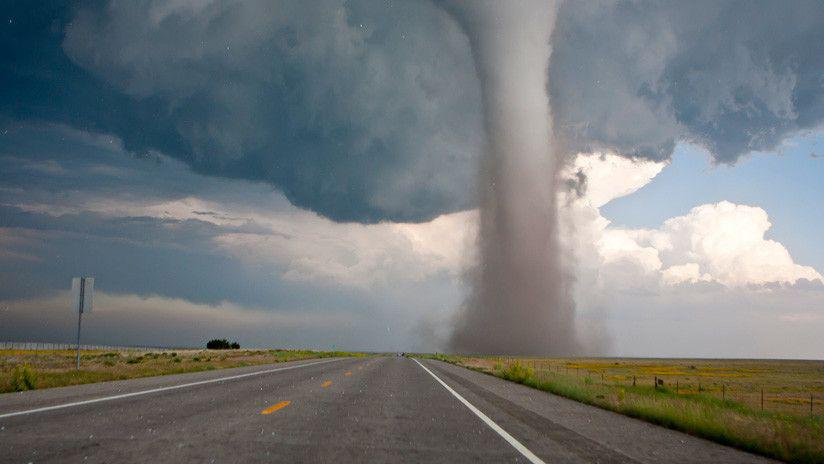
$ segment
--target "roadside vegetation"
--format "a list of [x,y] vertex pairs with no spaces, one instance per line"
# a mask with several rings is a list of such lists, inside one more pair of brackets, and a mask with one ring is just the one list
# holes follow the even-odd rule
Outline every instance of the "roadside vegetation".
[[813,361],[595,359],[546,359],[448,356],[434,355],[429,357],[459,365],[595,406],[776,459],[801,463],[824,463],[824,362]]
[[307,359],[332,357],[365,356],[362,354],[336,351],[332,352],[301,350],[247,350],[232,349],[228,350],[185,350],[157,352],[123,351],[81,351],[81,370],[75,370],[75,352],[66,350],[0,350],[0,393],[20,391],[125,379],[267,364]]

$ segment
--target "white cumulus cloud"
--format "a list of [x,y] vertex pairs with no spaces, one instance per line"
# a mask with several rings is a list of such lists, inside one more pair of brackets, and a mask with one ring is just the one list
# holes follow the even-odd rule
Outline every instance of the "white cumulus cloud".
[[680,265],[674,265],[662,271],[663,281],[669,285],[673,285],[686,282],[691,283],[695,283],[701,281],[709,281],[713,278],[706,273],[702,274],[700,271],[700,266],[696,263],[691,263]]
[[675,264],[688,260],[695,263],[714,280],[728,286],[759,285],[773,282],[794,283],[800,279],[814,280],[823,278],[816,270],[808,266],[796,264],[786,248],[779,242],[764,238],[771,225],[767,212],[760,207],[740,205],[725,201],[714,204],[708,204],[695,207],[688,214],[667,220],[661,230],[670,240],[670,248],[662,250],[666,260]]
[[601,214],[600,207],[612,200],[636,191],[648,183],[665,167],[667,163],[628,159],[612,153],[579,154],[562,175],[575,185],[584,184],[585,188],[578,188],[579,195],[561,195],[562,217],[566,222],[564,242],[576,250],[580,279],[584,286],[597,285],[615,288],[637,288],[641,286],[653,291],[656,286],[703,282],[714,282],[728,287],[761,286],[774,283],[793,284],[802,279],[810,281],[823,280],[821,274],[813,268],[796,263],[784,245],[765,236],[771,226],[767,212],[758,206],[739,205],[728,201],[696,206],[686,214],[668,219],[657,229],[637,229],[613,227],[608,219]]

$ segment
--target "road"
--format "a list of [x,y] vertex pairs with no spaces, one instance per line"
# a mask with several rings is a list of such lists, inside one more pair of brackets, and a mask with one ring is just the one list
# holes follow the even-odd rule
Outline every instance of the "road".
[[391,357],[316,360],[122,381],[0,395],[0,463],[61,462],[129,462],[469,462],[624,463],[747,463],[771,461],[696,438],[438,361]]

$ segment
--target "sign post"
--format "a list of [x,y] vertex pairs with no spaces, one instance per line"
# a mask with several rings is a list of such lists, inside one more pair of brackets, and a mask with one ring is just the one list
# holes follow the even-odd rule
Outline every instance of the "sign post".
[[77,277],[72,279],[72,289],[73,305],[78,313],[77,338],[76,370],[80,370],[80,344],[82,313],[92,311],[93,297],[94,277]]

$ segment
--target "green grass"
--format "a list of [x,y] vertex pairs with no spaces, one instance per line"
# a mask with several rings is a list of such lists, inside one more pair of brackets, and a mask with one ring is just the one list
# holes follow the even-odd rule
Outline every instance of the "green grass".
[[26,364],[15,367],[11,377],[10,386],[12,391],[21,391],[36,389],[36,376],[33,370]]
[[603,382],[599,373],[588,371],[582,377],[577,369],[571,375],[560,369],[541,369],[542,364],[530,361],[495,358],[476,358],[438,355],[428,357],[456,364],[591,405],[616,412],[758,454],[790,462],[807,463],[824,463],[824,422],[821,415],[805,415],[761,410],[747,403],[716,397],[714,390],[692,393],[676,392],[671,382],[669,387],[653,387],[651,381],[633,386],[609,380],[606,375]]
[[307,359],[337,357],[364,356],[363,354],[338,351],[330,352],[303,350],[235,350],[218,352],[211,350],[191,350],[175,352],[117,352],[85,351],[81,353],[81,370],[75,370],[75,353],[71,351],[45,350],[40,351],[0,350],[0,393],[39,389],[152,376],[186,373],[218,369],[276,363]]

